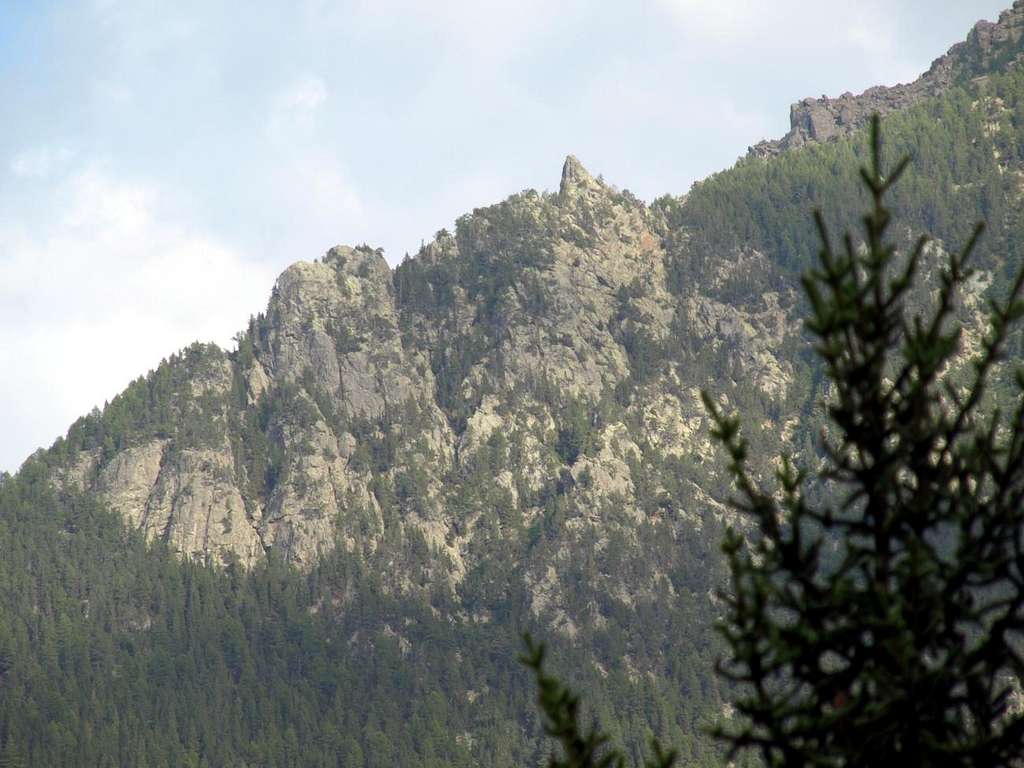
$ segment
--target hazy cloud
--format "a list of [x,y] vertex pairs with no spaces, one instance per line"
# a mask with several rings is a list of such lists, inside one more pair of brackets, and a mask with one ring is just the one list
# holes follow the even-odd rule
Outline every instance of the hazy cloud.
[[768,14],[759,13],[757,8],[763,4],[750,0],[657,0],[689,34],[712,38],[719,41],[730,41],[753,36],[757,33],[758,21],[765,17],[775,17],[778,10],[777,6]]
[[[4,403],[5,440],[0,445],[0,466],[13,468],[39,442],[54,439],[78,416],[115,395],[130,381],[191,340],[213,341],[229,347],[232,335],[244,327],[247,317],[263,308],[274,275],[268,268],[252,263],[212,237],[175,221],[174,213],[162,207],[160,191],[155,186],[119,181],[93,168],[71,173],[54,188],[53,226],[44,233],[27,231],[13,220],[0,220],[0,370],[0,402]],[[36,443],[25,444],[30,435]]]
[[[455,57],[471,55],[475,65],[484,64],[492,65],[527,53],[530,48],[542,43],[550,33],[587,7],[581,0],[561,0],[557,3],[546,0],[436,0],[430,3],[419,0],[356,0],[351,3],[340,5],[318,2],[310,4],[314,13],[343,25],[354,26],[362,33],[377,36],[385,36],[413,34],[427,46],[443,42],[443,48]],[[465,74],[472,77],[472,69],[468,69]]]
[[53,172],[61,169],[73,158],[73,152],[66,147],[37,147],[20,152],[13,157],[10,162],[10,170],[17,177],[29,179],[40,179],[48,176]]
[[285,106],[295,109],[313,110],[322,105],[327,97],[327,90],[321,78],[311,75],[306,75],[296,81],[286,94],[285,99]]

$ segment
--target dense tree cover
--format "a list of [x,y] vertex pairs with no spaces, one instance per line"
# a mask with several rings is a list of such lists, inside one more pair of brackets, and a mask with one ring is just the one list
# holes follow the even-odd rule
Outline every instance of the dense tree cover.
[[[936,238],[949,243],[961,242],[970,235],[971,223],[983,219],[990,223],[990,234],[978,255],[983,265],[1019,264],[1024,246],[1016,219],[1020,211],[1017,169],[1024,158],[1024,73],[1017,69],[992,75],[982,84],[961,87],[886,118],[886,140],[894,153],[910,155],[914,160],[900,188],[892,192],[892,209],[906,229],[894,235],[904,239],[910,230],[931,232]],[[857,181],[859,168],[867,161],[867,148],[862,133],[825,144],[810,145],[769,160],[750,157],[698,184],[683,201],[662,197],[654,206],[664,210],[673,227],[690,236],[689,244],[676,252],[682,262],[674,268],[691,279],[700,275],[702,253],[747,246],[764,251],[794,277],[812,266],[817,249],[817,232],[805,212],[813,207],[824,210],[829,227],[856,219],[867,200]]]
[[[769,159],[749,157],[699,183],[683,198],[662,197],[651,205],[652,214],[662,218],[669,289],[684,298],[698,286],[722,301],[752,301],[767,291],[793,290],[802,274],[813,265],[819,238],[808,210],[822,209],[827,225],[835,230],[858,217],[868,201],[857,179],[869,156],[863,131],[825,144],[811,144]],[[891,208],[900,225],[891,235],[901,247],[910,246],[912,232],[929,231],[939,245],[950,247],[969,238],[974,221],[986,220],[990,227],[976,254],[986,298],[1004,295],[1024,255],[1020,182],[1024,161],[1024,72],[1016,68],[957,86],[942,95],[885,118],[886,144],[894,154],[909,155],[913,161],[899,187],[892,191]],[[660,349],[649,347],[648,369],[683,359],[689,368],[708,371],[708,381],[731,379],[740,383],[729,395],[737,409],[755,422],[761,413],[776,413],[779,406],[745,383],[729,347],[689,349],[684,320],[678,330]],[[814,453],[813,439],[822,425],[822,413],[815,406],[825,384],[822,367],[812,356],[810,343],[799,343],[783,351],[795,370],[783,410],[801,412],[795,450]],[[939,257],[932,251],[925,258],[920,285],[905,301],[910,312],[924,312],[937,282]],[[717,283],[713,256],[734,253],[739,266],[724,284]],[[989,396],[1004,402],[1013,396],[1012,382],[998,370]],[[1018,329],[1007,342],[1012,355],[1024,351],[1024,335]],[[762,445],[753,445],[753,455],[762,455]]]
[[224,439],[226,432],[224,404],[216,396],[208,394],[193,396],[193,384],[209,376],[213,367],[227,365],[227,355],[214,345],[195,343],[164,362],[147,376],[138,378],[106,405],[79,419],[71,426],[66,437],[60,438],[42,458],[49,463],[56,463],[79,452],[100,449],[105,458],[128,446],[133,439],[141,435],[172,438],[198,446],[212,445]]
[[[516,660],[519,628],[534,625],[523,591],[509,591],[516,559],[498,556],[505,544],[498,540],[486,568],[467,577],[462,603],[490,609],[498,620],[484,624],[437,613],[420,598],[389,596],[372,572],[344,553],[330,556],[305,577],[271,557],[251,573],[178,559],[159,544],[148,545],[90,498],[56,495],[48,483],[44,464],[30,461],[16,477],[5,476],[0,487],[0,755],[3,765],[93,766],[506,766],[535,764],[544,753],[538,721],[528,705],[533,690]],[[710,625],[706,609],[697,603],[666,611],[658,604],[618,613],[605,630],[584,627],[577,646],[555,643],[557,665],[577,668],[602,720],[621,722],[620,743],[638,751],[650,732],[672,740],[695,765],[715,765],[717,756],[702,733],[709,702],[719,700],[716,685],[700,673],[714,657],[700,628]],[[574,601],[601,599],[587,588],[589,563],[581,563]],[[631,675],[619,662],[627,653],[639,668],[658,672]]]
[[[609,745],[610,737],[593,723],[587,730],[581,724],[581,698],[545,669],[546,647],[542,644],[536,644],[527,633],[524,637],[526,650],[520,660],[528,667],[533,670],[538,688],[538,703],[542,713],[545,733],[557,740],[563,751],[563,755],[551,755],[548,768],[625,768],[626,758],[622,751]],[[652,758],[645,762],[645,768],[672,768],[678,756],[674,750],[665,750],[655,738],[651,742]]]

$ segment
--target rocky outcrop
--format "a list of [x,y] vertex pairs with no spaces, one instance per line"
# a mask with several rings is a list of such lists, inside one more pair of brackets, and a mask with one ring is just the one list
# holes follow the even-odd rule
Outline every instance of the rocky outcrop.
[[997,22],[980,21],[975,25],[965,41],[955,45],[943,56],[934,61],[928,71],[912,83],[892,86],[875,86],[858,95],[847,92],[836,98],[806,98],[790,107],[790,130],[782,139],[762,141],[749,149],[749,154],[756,157],[768,157],[811,143],[826,142],[851,133],[866,124],[873,114],[885,115],[911,106],[926,98],[940,95],[954,85],[967,83],[1018,64],[1022,55],[1022,37],[1024,33],[1024,1],[1016,0],[1011,9],[1003,12]]
[[[797,333],[794,291],[724,297],[722,287],[753,264],[767,274],[772,264],[755,252],[717,254],[704,267],[711,279],[680,292],[667,277],[672,260],[663,217],[639,201],[596,178],[570,155],[556,194],[527,192],[470,214],[395,270],[372,248],[333,247],[319,261],[294,263],[279,276],[265,313],[252,321],[233,354],[202,346],[175,357],[78,430],[104,436],[102,445],[69,453],[56,474],[66,486],[95,492],[129,524],[187,556],[252,566],[270,549],[304,570],[336,547],[371,565],[389,590],[457,590],[499,551],[520,552],[524,582],[545,585],[536,611],[553,610],[567,633],[582,617],[561,615],[580,549],[641,551],[641,532],[653,524],[685,539],[724,496],[723,480],[710,468],[711,445],[697,392],[703,387],[723,388],[730,403],[754,396],[781,405],[793,378],[784,352]],[[673,566],[665,560],[625,586],[611,568],[597,575],[624,601],[654,598]]]

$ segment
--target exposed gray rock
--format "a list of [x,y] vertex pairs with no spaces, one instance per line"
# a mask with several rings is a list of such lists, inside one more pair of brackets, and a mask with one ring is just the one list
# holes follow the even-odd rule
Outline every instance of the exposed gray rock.
[[564,161],[559,190],[559,196],[565,200],[570,200],[582,196],[599,195],[604,186],[594,178],[583,166],[575,156],[569,154]]
[[[239,352],[230,357],[212,347],[168,362],[177,382],[168,405],[189,429],[141,431],[120,448],[88,451],[72,458],[58,474],[68,486],[94,490],[132,525],[184,555],[252,565],[270,548],[303,569],[335,547],[379,563],[389,589],[414,589],[426,567],[431,579],[455,589],[509,524],[527,527],[543,520],[556,493],[567,516],[560,546],[569,551],[589,537],[637,542],[635,527],[644,523],[652,504],[648,468],[667,459],[699,461],[712,450],[697,392],[709,383],[707,365],[678,365],[657,352],[686,326],[692,345],[724,359],[770,399],[783,400],[791,377],[781,349],[798,327],[792,320],[793,296],[774,294],[730,301],[718,299],[719,282],[761,258],[751,253],[717,255],[708,265],[709,284],[680,298],[667,285],[663,222],[636,199],[598,180],[571,155],[565,162],[557,195],[526,193],[463,219],[457,237],[443,233],[396,274],[373,248],[334,247],[319,261],[295,263],[279,276],[265,314],[251,324]],[[574,401],[594,415],[593,433],[571,461],[554,450]],[[705,504],[692,499],[674,523],[681,534],[700,521]],[[556,602],[562,570],[573,564],[559,556],[554,578],[545,569],[534,574]],[[719,478],[693,470],[706,498],[720,496]],[[640,342],[655,355],[639,382],[637,368]],[[655,580],[630,586],[623,600],[655,592]],[[418,541],[427,551],[407,562]]]
[[811,143],[826,142],[851,133],[866,124],[873,114],[885,115],[909,107],[924,99],[941,94],[954,85],[967,83],[977,78],[983,79],[988,73],[1018,65],[1022,55],[1022,36],[1024,32],[1024,2],[1016,0],[1011,8],[1001,14],[998,22],[978,21],[965,41],[955,45],[943,56],[935,60],[929,69],[911,84],[872,87],[858,95],[847,92],[836,98],[806,98],[790,107],[790,130],[782,139],[761,141],[749,149],[749,154],[756,157],[768,157]]

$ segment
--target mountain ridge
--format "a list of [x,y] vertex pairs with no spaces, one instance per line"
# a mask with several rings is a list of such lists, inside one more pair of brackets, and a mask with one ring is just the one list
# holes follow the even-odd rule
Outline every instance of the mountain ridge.
[[1019,43],[1024,30],[1024,1],[1015,0],[1012,7],[1002,12],[996,22],[981,20],[974,25],[966,40],[954,44],[947,53],[934,60],[928,70],[911,83],[891,86],[874,86],[857,95],[847,92],[837,97],[804,98],[790,107],[790,130],[780,139],[762,140],[748,149],[748,156],[766,158],[811,143],[825,142],[850,134],[866,125],[872,114],[886,115],[907,108],[925,99],[941,95],[955,85],[1016,65],[1020,61]]
[[[673,223],[676,210],[694,208],[689,199],[663,198],[650,206],[596,179],[572,154],[563,162],[558,193],[524,192],[467,215],[393,270],[377,249],[336,245],[318,261],[293,263],[277,280],[266,312],[251,321],[234,353],[196,347],[183,365],[195,374],[168,374],[176,419],[196,422],[178,436],[147,426],[146,410],[159,395],[149,383],[137,396],[114,447],[77,439],[85,447],[56,473],[67,486],[98,493],[131,524],[167,541],[185,555],[239,560],[249,567],[273,546],[303,568],[341,541],[352,551],[372,552],[385,526],[381,492],[438,554],[436,566],[456,584],[467,567],[465,525],[449,512],[451,479],[530,392],[542,391],[543,408],[510,419],[529,434],[525,477],[502,480],[517,505],[567,472],[582,473],[550,448],[566,409],[578,401],[618,416],[602,426],[629,434],[638,456],[637,430],[657,420],[676,425],[671,451],[678,457],[697,455],[685,443],[705,427],[697,393],[728,371],[729,386],[750,389],[743,397],[759,412],[778,413],[800,377],[791,362],[799,343],[798,291],[763,249],[741,245],[702,255],[692,225]],[[609,466],[591,468],[618,488],[633,484],[622,453],[601,459]],[[393,499],[379,485],[416,475],[419,500]],[[669,348],[715,375],[695,380],[667,365]],[[1000,19],[1006,30],[1024,19],[1024,3],[1018,3]],[[703,506],[723,503],[721,489],[702,488],[696,483]],[[753,280],[768,289],[753,293],[739,285]],[[660,402],[638,405],[625,390]],[[698,453],[708,460],[711,448],[705,439]],[[413,465],[432,466],[427,479]],[[652,376],[660,386],[645,390]],[[366,538],[367,525],[379,534]]]

